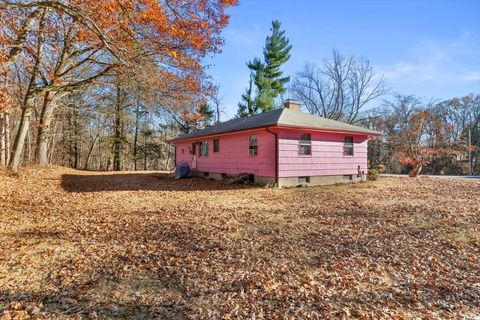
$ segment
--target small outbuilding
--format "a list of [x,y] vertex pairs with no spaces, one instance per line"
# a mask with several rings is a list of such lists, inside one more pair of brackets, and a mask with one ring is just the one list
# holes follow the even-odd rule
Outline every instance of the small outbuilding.
[[367,169],[367,145],[369,137],[382,135],[381,133],[357,126],[300,112],[300,103],[288,99],[283,108],[231,120],[177,137],[169,142],[175,145],[176,163],[187,162],[193,172],[197,175],[217,179],[222,179],[230,175],[247,174],[253,175],[255,182],[261,184],[276,184],[280,186],[313,185],[357,181],[365,177]]

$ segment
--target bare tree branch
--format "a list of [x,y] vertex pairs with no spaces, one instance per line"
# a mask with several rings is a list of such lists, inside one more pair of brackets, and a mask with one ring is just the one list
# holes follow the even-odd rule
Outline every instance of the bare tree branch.
[[388,91],[385,87],[383,76],[375,82],[375,75],[369,61],[363,58],[359,59],[342,56],[338,51],[334,50],[332,54],[332,58],[324,61],[322,66],[307,64],[302,71],[298,73],[290,89],[294,97],[302,102],[310,113],[316,115],[336,120],[341,120],[351,124],[359,121],[358,116],[359,112],[371,101],[383,95]]

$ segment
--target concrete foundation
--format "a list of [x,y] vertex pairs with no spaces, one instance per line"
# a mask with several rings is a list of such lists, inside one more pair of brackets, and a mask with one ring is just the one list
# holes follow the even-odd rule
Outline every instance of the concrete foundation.
[[269,185],[269,184],[273,186],[276,182],[274,177],[268,177],[254,176],[254,180],[255,184],[262,185]]
[[323,185],[328,185],[340,183],[348,183],[357,182],[361,181],[361,177],[357,177],[357,175],[337,175],[333,176],[312,176],[308,177],[308,183],[303,179],[299,179],[299,177],[279,177],[279,186],[281,187],[283,186],[288,187],[302,185],[310,186]]
[[[340,183],[349,183],[358,182],[362,180],[362,178],[355,175],[337,175],[333,176],[311,176],[302,178],[298,177],[280,177],[278,180],[278,187],[292,187],[300,185],[310,186],[323,185],[328,185]],[[216,173],[195,172],[194,175],[199,177],[203,177],[208,179],[212,179],[220,181],[228,177],[224,174]],[[254,176],[254,183],[258,185],[275,185],[275,178],[271,177]]]
[[195,176],[201,177],[209,179],[211,179],[219,181],[223,180],[222,174],[216,173],[211,173],[199,172],[195,172],[194,175]]

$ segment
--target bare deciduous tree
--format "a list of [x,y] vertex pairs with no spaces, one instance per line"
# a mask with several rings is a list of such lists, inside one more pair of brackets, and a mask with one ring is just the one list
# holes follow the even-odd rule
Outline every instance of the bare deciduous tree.
[[35,103],[35,85],[40,70],[41,60],[43,53],[43,32],[45,27],[45,23],[44,19],[45,13],[43,12],[39,22],[38,31],[38,37],[36,47],[36,53],[34,58],[34,62],[29,83],[22,104],[22,112],[19,123],[17,134],[16,134],[9,164],[9,168],[16,172],[21,162],[21,156],[23,151],[25,139],[26,139],[30,124],[32,111]]
[[221,113],[225,111],[222,108],[223,101],[224,97],[220,95],[220,85],[217,83],[212,90],[211,94],[209,96],[210,100],[212,103],[214,108],[215,118],[215,123],[220,123]]
[[309,113],[331,119],[344,121],[348,123],[354,123],[360,121],[358,117],[360,111],[371,101],[385,94],[387,90],[382,76],[377,80],[369,61],[364,58],[347,57],[342,55],[337,51],[333,49],[333,54],[331,59],[325,59],[321,67],[313,64],[307,64],[302,72],[297,74],[290,89],[294,98],[300,100],[305,106]]

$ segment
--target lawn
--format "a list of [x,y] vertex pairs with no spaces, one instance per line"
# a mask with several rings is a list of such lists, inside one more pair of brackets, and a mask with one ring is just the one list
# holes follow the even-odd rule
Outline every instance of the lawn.
[[199,179],[176,181],[164,174],[152,172],[93,173],[54,167],[46,169],[29,167],[17,177],[0,170],[0,318],[79,319],[141,319],[150,318],[173,319],[234,319],[405,318],[453,318],[480,319],[480,182],[429,178],[383,178],[375,182],[305,188],[276,189],[242,186],[225,186],[218,182]]

